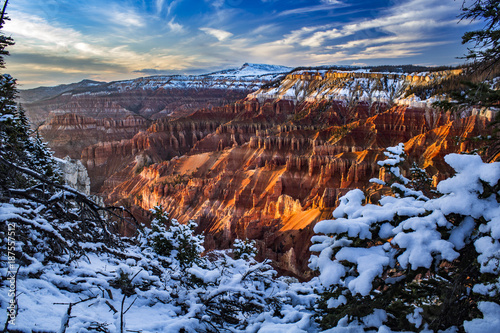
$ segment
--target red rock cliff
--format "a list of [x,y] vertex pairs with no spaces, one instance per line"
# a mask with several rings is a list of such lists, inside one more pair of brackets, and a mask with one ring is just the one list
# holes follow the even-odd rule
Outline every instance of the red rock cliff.
[[[199,223],[199,231],[205,233],[207,248],[229,246],[234,238],[257,238],[263,255],[273,259],[278,267],[304,277],[306,273],[309,241],[314,223],[330,216],[340,197],[352,188],[370,189],[369,178],[379,177],[381,171],[376,162],[384,157],[383,148],[405,142],[410,161],[417,161],[436,177],[449,171],[441,159],[446,153],[475,149],[474,143],[452,144],[455,137],[471,137],[486,132],[486,122],[478,117],[453,120],[447,115],[435,115],[433,120],[425,110],[405,107],[395,107],[388,111],[341,126],[331,110],[329,122],[318,123],[310,120],[326,116],[330,111],[320,103],[303,103],[299,105],[271,101],[260,103],[255,100],[246,100],[231,106],[199,112],[181,122],[164,120],[151,126],[148,131],[122,143],[123,147],[130,146],[124,156],[130,156],[128,167],[107,179],[103,188],[109,201],[139,206],[147,210],[160,203],[175,217],[182,221],[194,219]],[[92,157],[82,156],[91,170],[98,164],[111,166],[114,156],[122,156],[122,148],[102,147],[103,153],[98,155],[99,146],[95,146]],[[145,150],[153,157],[150,164],[131,158]],[[181,156],[165,161],[165,150]],[[216,116],[225,121],[218,124],[212,121]],[[193,123],[195,118],[204,119],[202,123]],[[363,114],[362,105],[357,113]],[[147,144],[137,145],[139,141]]]

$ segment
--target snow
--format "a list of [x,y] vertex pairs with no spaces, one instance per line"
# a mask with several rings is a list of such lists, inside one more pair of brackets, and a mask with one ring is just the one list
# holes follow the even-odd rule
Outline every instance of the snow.
[[419,328],[421,326],[422,322],[422,318],[421,314],[423,311],[423,309],[421,308],[416,308],[413,313],[407,315],[407,318],[409,322],[415,325],[415,327]]
[[155,90],[160,88],[167,89],[171,89],[175,88],[182,89],[190,88],[219,89],[257,90],[264,84],[275,80],[291,70],[290,67],[259,64],[248,64],[248,63],[239,68],[220,71],[202,75],[168,75],[146,77],[133,80],[118,81],[110,83],[109,86],[103,86],[103,89],[117,89],[121,91],[136,89]]
[[480,267],[482,273],[491,273],[496,275],[500,274],[500,244],[499,240],[488,236],[484,236],[475,241],[474,243],[476,250],[480,255],[478,256],[478,260],[481,264],[481,269]]
[[231,69],[215,72],[206,75],[213,76],[228,76],[232,77],[245,76],[259,76],[275,74],[282,74],[290,72],[293,69],[290,67],[275,65],[259,64],[249,63],[245,63],[239,68],[235,69]]
[[480,302],[478,305],[479,311],[480,309],[484,316],[485,317],[481,319],[479,318],[464,322],[464,328],[467,333],[477,333],[494,332],[498,332],[500,327],[500,305],[492,302]]
[[361,248],[343,247],[335,254],[336,260],[342,261],[345,260],[357,264],[358,276],[350,280],[347,285],[352,294],[358,293],[364,296],[368,295],[372,288],[372,282],[376,276],[381,276],[384,271],[384,267],[388,266],[389,260],[385,253],[386,252],[382,246],[376,246],[369,248]]

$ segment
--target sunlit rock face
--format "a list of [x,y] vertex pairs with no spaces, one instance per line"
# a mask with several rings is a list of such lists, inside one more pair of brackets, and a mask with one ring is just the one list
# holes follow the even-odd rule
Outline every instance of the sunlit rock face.
[[[394,75],[383,82],[385,75],[374,73],[360,73],[350,74],[320,71],[294,73],[234,102],[207,105],[191,104],[190,114],[155,118],[139,111],[108,119],[74,113],[57,115],[40,128],[57,152],[74,151],[88,169],[93,191],[105,197],[108,203],[127,206],[141,217],[146,217],[145,211],[159,204],[183,223],[193,218],[199,225],[198,231],[204,233],[207,249],[228,247],[236,237],[257,239],[261,257],[271,258],[279,269],[306,279],[310,273],[307,268],[308,250],[315,222],[329,218],[340,197],[353,188],[363,189],[373,201],[381,196],[369,181],[372,177],[384,179],[388,175],[376,163],[384,158],[384,148],[404,142],[409,163],[416,162],[437,181],[449,176],[450,170],[443,160],[445,153],[475,150],[480,144],[465,139],[488,133],[486,118],[475,115],[461,118],[432,109],[430,102],[401,97],[401,91],[410,85],[423,86],[452,74],[446,72],[429,75]],[[353,83],[365,90],[354,103],[345,85]],[[108,106],[117,115],[122,112],[123,102]]]
[[[99,161],[81,157],[91,170],[98,164],[109,166],[115,163],[115,159],[129,162],[104,181],[102,191],[110,202],[142,207],[146,210],[160,204],[183,223],[192,218],[199,223],[199,232],[206,234],[206,248],[227,247],[236,238],[258,239],[262,255],[274,260],[279,268],[306,278],[309,241],[314,223],[330,216],[340,197],[352,188],[361,188],[369,193],[372,189],[368,179],[384,177],[384,170],[380,169],[376,162],[385,158],[383,148],[402,142],[406,144],[409,161],[418,163],[436,178],[448,176],[449,170],[443,160],[444,154],[477,148],[471,143],[456,144],[456,137],[474,137],[487,130],[487,120],[476,116],[454,120],[448,115],[433,115],[436,119],[429,120],[431,115],[424,109],[396,106],[387,111],[340,126],[334,116],[334,111],[325,110],[321,103],[307,102],[288,109],[281,107],[282,114],[270,116],[278,107],[283,105],[283,101],[260,103],[255,100],[244,100],[233,106],[211,110],[202,110],[181,121],[162,122],[152,126],[147,132],[120,143],[120,147],[131,147],[124,156],[122,148],[109,146]],[[290,123],[287,119],[300,113],[307,110],[300,122]],[[234,115],[233,119],[216,126],[210,119],[227,119],[227,115]],[[310,120],[321,116],[332,120],[319,123]],[[165,152],[178,155],[174,158],[164,156]],[[205,119],[202,124],[193,121],[201,118]],[[361,105],[358,112],[364,112]],[[137,142],[148,143],[140,146]]]

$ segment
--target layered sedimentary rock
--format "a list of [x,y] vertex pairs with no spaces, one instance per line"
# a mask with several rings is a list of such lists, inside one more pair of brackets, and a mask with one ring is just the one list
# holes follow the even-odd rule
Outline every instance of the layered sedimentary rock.
[[53,115],[71,113],[98,119],[104,118],[121,119],[131,114],[139,115],[149,119],[156,119],[167,115],[176,116],[183,116],[201,108],[225,105],[245,97],[248,93],[256,90],[265,84],[281,77],[292,68],[248,63],[239,68],[220,71],[202,75],[160,75],[107,83],[87,80],[72,84],[53,87],[41,87],[33,89],[20,91],[19,101],[24,105],[32,123],[36,126],[48,121]]
[[[436,178],[446,176],[449,171],[443,161],[444,154],[477,148],[477,144],[471,142],[454,145],[456,137],[473,137],[485,132],[487,123],[485,119],[477,116],[455,119],[448,114],[431,114],[429,110],[397,106],[385,112],[344,125],[335,117],[335,108],[325,108],[321,102],[305,102],[298,105],[290,105],[280,101],[268,101],[261,103],[256,100],[248,99],[236,105],[214,110],[215,114],[233,119],[217,126],[205,119],[206,134],[196,136],[202,125],[184,127],[175,121],[165,121],[152,125],[142,140],[151,141],[161,133],[165,138],[174,136],[178,139],[159,145],[149,144],[148,156],[158,156],[158,151],[169,150],[172,145],[179,151],[177,157],[137,168],[143,162],[136,160],[104,182],[103,190],[109,201],[148,209],[160,204],[176,218],[183,222],[194,218],[199,224],[199,232],[206,234],[206,248],[227,247],[236,237],[257,239],[263,256],[273,259],[278,267],[304,277],[307,265],[305,260],[313,225],[318,220],[329,218],[340,197],[353,187],[370,191],[369,178],[385,177],[376,162],[384,158],[383,149],[401,142],[406,143],[410,162],[417,162]],[[319,123],[310,120],[322,116],[330,120]],[[192,117],[206,117],[211,112],[206,110]],[[364,107],[360,105],[356,113],[363,114]],[[197,140],[186,140],[194,134]]]
[[[438,72],[426,76],[418,74],[352,73],[325,70],[315,72],[297,71],[274,83],[266,85],[255,93],[231,103],[188,104],[189,115],[181,117],[165,117],[157,119],[143,107],[140,101],[134,105],[132,95],[125,97],[127,93],[140,95],[146,92],[133,92],[136,87],[154,87],[162,94],[157,80],[115,84],[123,99],[107,105],[118,115],[122,109],[133,112],[124,118],[101,119],[95,108],[92,118],[77,114],[57,115],[40,129],[54,146],[82,152],[80,157],[92,180],[92,190],[104,196],[109,203],[127,206],[136,212],[145,212],[159,203],[174,217],[183,222],[193,218],[199,225],[198,231],[204,233],[208,249],[229,246],[236,237],[257,239],[261,256],[271,258],[280,269],[306,278],[309,242],[315,222],[330,217],[340,197],[352,188],[362,188],[372,201],[380,197],[380,191],[368,181],[372,178],[386,178],[387,174],[376,162],[385,158],[384,148],[405,142],[409,163],[416,162],[437,181],[449,175],[450,171],[442,159],[449,152],[472,151],[482,144],[468,139],[487,133],[487,119],[479,116],[458,117],[432,109],[430,103],[402,96],[409,86],[424,86],[458,73]],[[102,139],[91,142],[68,144],[73,136],[85,137],[85,130],[102,135]],[[160,103],[148,110],[161,110]]]
[[147,129],[153,120],[164,117],[177,118],[187,115],[198,109],[210,109],[227,105],[244,98],[248,93],[281,76],[291,69],[284,67],[253,64],[245,64],[240,68],[196,76],[171,75],[167,76],[155,76],[107,83],[85,80],[78,83],[53,87],[42,87],[20,92],[20,99],[33,125],[38,128],[59,157],[69,155],[73,158],[79,158],[84,148],[99,143],[129,139],[139,132]]
[[146,130],[149,122],[142,117],[130,115],[122,119],[98,119],[70,113],[54,116],[49,122],[37,128],[46,141],[47,140],[57,156],[69,156],[74,159],[79,159],[83,150],[88,146],[98,143],[132,138],[136,133],[142,130]]

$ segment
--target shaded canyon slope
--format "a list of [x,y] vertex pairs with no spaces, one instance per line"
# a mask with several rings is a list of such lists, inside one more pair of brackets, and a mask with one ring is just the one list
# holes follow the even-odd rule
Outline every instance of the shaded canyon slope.
[[431,109],[430,103],[405,94],[411,87],[429,85],[459,72],[440,72],[420,74],[395,74],[322,70],[310,71],[301,70],[269,83],[244,98],[222,105],[196,105],[197,112],[179,114],[175,117],[146,117],[142,114],[132,113],[118,119],[101,119],[96,116],[63,114],[54,116],[60,129],[50,138],[50,122],[45,125],[45,138],[64,148],[75,133],[84,136],[86,128],[97,128],[108,137],[97,137],[96,142],[74,143],[81,152],[81,160],[88,170],[94,192],[99,192],[109,204],[128,206],[137,212],[145,211],[160,203],[175,218],[183,222],[193,219],[199,224],[198,232],[205,233],[206,249],[228,247],[236,237],[256,239],[262,256],[272,259],[278,268],[302,278],[311,274],[307,269],[308,250],[313,226],[317,221],[330,218],[340,196],[354,188],[361,188],[375,201],[383,190],[370,183],[370,178],[386,178],[385,171],[375,163],[385,158],[383,151],[387,147],[404,142],[409,163],[415,162],[437,181],[451,174],[443,159],[446,153],[476,150],[482,143],[468,140],[488,133],[488,120],[483,116],[471,114],[459,117]]

